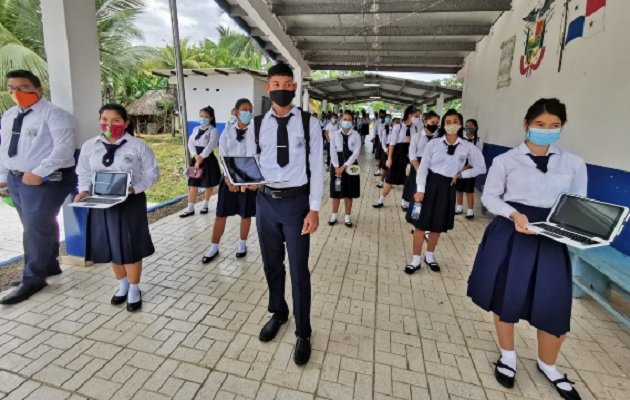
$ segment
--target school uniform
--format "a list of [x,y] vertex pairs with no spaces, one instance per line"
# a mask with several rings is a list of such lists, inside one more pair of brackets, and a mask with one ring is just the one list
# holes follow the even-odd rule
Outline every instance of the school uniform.
[[[233,216],[238,214],[241,218],[250,218],[255,216],[256,212],[256,191],[248,190],[244,192],[230,192],[224,178],[222,178],[219,186],[217,207],[216,212],[216,217],[226,217]],[[245,156],[253,151],[247,148],[248,142],[245,138],[248,133],[246,128],[242,130],[235,124],[226,127],[221,136],[219,142],[219,152],[221,156],[236,157]]]
[[381,118],[377,118],[375,122],[374,132],[375,132],[373,144],[373,152],[375,159],[380,162],[381,157],[383,151],[380,139],[380,133],[384,122]]
[[[293,310],[296,326],[296,335],[302,338],[309,338],[311,334],[310,314],[311,294],[310,274],[308,264],[310,235],[301,235],[304,219],[310,210],[319,211],[321,207],[324,177],[323,149],[321,128],[315,118],[308,116],[309,140],[307,145],[303,127],[302,112],[299,108],[293,107],[288,116],[280,117],[271,109],[261,118],[258,139],[254,146],[258,154],[262,173],[266,180],[276,183],[261,187],[258,191],[256,202],[257,214],[256,222],[265,274],[269,290],[269,312],[274,314],[274,318],[286,321],[289,311],[285,298],[285,285],[286,273],[284,265],[285,249],[288,254],[292,288]],[[247,140],[256,142],[256,118],[248,129]]]
[[[408,156],[410,160],[415,160],[420,163],[426,146],[433,137],[432,135],[426,135],[426,133],[423,129],[420,134],[413,135],[410,143]],[[417,170],[412,166],[408,174],[403,191],[402,199],[409,203],[413,202],[414,196],[416,192],[416,182]]]
[[335,182],[336,178],[335,169],[344,166],[357,165],[361,147],[361,138],[358,132],[352,129],[345,135],[341,129],[331,134],[331,164],[333,168],[330,169],[330,198],[356,198],[360,197],[360,175],[350,176],[344,171],[341,177],[341,191],[335,191]]
[[406,178],[406,170],[409,163],[409,159],[408,155],[410,142],[413,134],[419,134],[418,127],[412,124],[408,125],[402,123],[395,126],[389,137],[389,145],[394,147],[392,158],[392,164],[387,176],[385,182],[391,185],[404,185]]
[[[456,184],[456,191],[466,193],[475,193],[475,186],[476,178],[472,176],[471,178],[459,179]],[[463,138],[463,139],[474,145],[481,151],[483,150],[483,145],[480,138],[471,138],[473,139]],[[469,163],[467,161],[466,166],[469,166]]]
[[387,170],[386,162],[388,158],[388,146],[390,135],[392,128],[390,124],[383,123],[380,128],[379,133],[379,137],[381,145],[382,151],[380,154],[380,159],[379,168],[383,170]]
[[[329,136],[331,136],[333,132],[334,132],[340,129],[340,126],[338,121],[334,123],[332,122],[328,122],[324,129],[324,130],[328,132]],[[331,156],[330,141],[326,139],[324,142],[324,147],[326,151],[327,160],[326,161],[326,165],[329,166],[331,162]]]
[[[196,126],[189,138],[188,145],[189,152],[192,158],[190,166],[194,166],[196,163],[194,156],[199,155],[204,159],[201,163],[201,168],[203,171],[203,175],[200,179],[188,178],[188,186],[208,188],[217,186],[221,180],[221,173],[217,159],[214,152],[218,142],[218,134],[216,128],[211,126],[204,128],[200,126]],[[227,124],[227,126],[232,126],[235,124]]]
[[[456,193],[455,188],[452,184],[453,177],[459,174],[461,178],[467,178],[479,175],[486,172],[485,162],[479,149],[470,143],[458,137],[453,145],[448,145],[447,138],[443,136],[432,140],[426,145],[416,180],[417,192],[425,193],[419,218],[415,221],[410,218],[412,207],[410,207],[407,216],[407,221],[413,224],[418,230],[433,232],[446,232],[454,227]],[[471,163],[472,169],[462,170],[467,159]]]
[[79,191],[90,191],[93,175],[98,172],[132,172],[131,187],[134,191],[124,202],[106,209],[89,209],[87,233],[87,252],[86,259],[98,263],[133,264],[151,255],[155,252],[148,225],[146,191],[159,180],[159,170],[154,153],[142,140],[126,133],[122,138],[111,144],[101,135],[86,142],[82,147],[76,169]]
[[523,144],[495,158],[487,176],[481,201],[496,217],[488,226],[481,241],[469,280],[467,293],[473,302],[485,310],[495,312],[503,322],[516,323],[522,318],[535,327],[556,336],[569,332],[572,297],[572,278],[571,263],[566,245],[552,240],[542,235],[527,235],[516,232],[510,215],[516,211],[525,214],[530,222],[544,221],[560,194],[565,193],[585,196],[587,192],[587,174],[585,162],[582,158],[552,145],[545,156],[536,157],[531,154],[527,145]]

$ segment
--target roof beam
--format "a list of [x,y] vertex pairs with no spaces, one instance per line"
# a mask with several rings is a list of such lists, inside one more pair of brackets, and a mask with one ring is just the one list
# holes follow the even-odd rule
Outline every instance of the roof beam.
[[328,64],[311,64],[311,70],[327,70],[350,71],[364,70],[365,71],[384,71],[407,72],[437,73],[442,74],[456,74],[462,67],[447,67],[425,66],[401,66],[373,65],[375,64],[358,66],[352,65],[343,65],[327,63]]
[[281,3],[271,5],[272,12],[278,16],[301,15],[307,14],[311,15],[334,14],[381,14],[404,13],[460,12],[483,11],[511,11],[511,0],[470,0],[448,1],[423,0],[405,1],[389,1],[377,0],[366,2],[344,1],[320,3],[285,4]]
[[331,56],[321,55],[311,57],[306,59],[312,64],[323,63],[356,64],[360,70],[362,64],[383,64],[404,65],[408,64],[415,65],[457,66],[463,65],[464,60],[463,57],[411,57],[381,56],[374,56],[370,57],[364,56],[339,56],[335,55]]
[[422,41],[414,42],[352,42],[343,44],[326,42],[306,42],[302,41],[297,43],[298,50],[307,51],[313,51],[344,50],[348,51],[353,50],[381,50],[393,52],[398,51],[474,51],[476,48],[476,43],[463,41],[453,42]]
[[371,27],[341,27],[337,26],[327,27],[292,27],[287,30],[287,34],[291,36],[426,36],[430,37],[435,36],[463,36],[472,35],[479,36],[488,35],[493,24],[449,25],[425,24],[414,26],[395,26]]

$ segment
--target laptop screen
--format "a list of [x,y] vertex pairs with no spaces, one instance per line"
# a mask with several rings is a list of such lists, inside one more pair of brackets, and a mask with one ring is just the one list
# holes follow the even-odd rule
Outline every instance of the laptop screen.
[[618,206],[596,202],[588,199],[571,196],[563,195],[562,196],[551,217],[550,222],[575,230],[585,235],[597,237],[608,240],[622,216],[624,209]]
[[112,196],[125,196],[127,193],[128,187],[127,183],[128,175],[127,173],[121,173],[101,172],[95,174],[93,189],[93,195]]
[[230,176],[233,180],[234,183],[241,184],[256,184],[264,181],[264,178],[254,157],[224,157],[224,162]]

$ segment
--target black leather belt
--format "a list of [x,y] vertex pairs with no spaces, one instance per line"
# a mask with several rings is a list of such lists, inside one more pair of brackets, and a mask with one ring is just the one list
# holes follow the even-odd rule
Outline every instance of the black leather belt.
[[268,186],[264,186],[260,189],[264,193],[271,196],[274,199],[286,198],[309,193],[309,184],[300,187],[284,188],[273,188]]
[[[65,167],[67,168],[62,168],[58,170],[54,171],[50,174],[59,173],[67,173],[73,171],[75,167]],[[16,170],[9,170],[9,174],[16,177],[23,177],[24,173],[24,172]]]

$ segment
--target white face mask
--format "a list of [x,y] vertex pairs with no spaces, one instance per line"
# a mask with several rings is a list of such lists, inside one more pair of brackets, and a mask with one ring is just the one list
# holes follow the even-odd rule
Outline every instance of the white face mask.
[[445,125],[444,129],[448,135],[453,135],[457,134],[461,127],[461,125],[455,124],[448,124],[450,125]]

